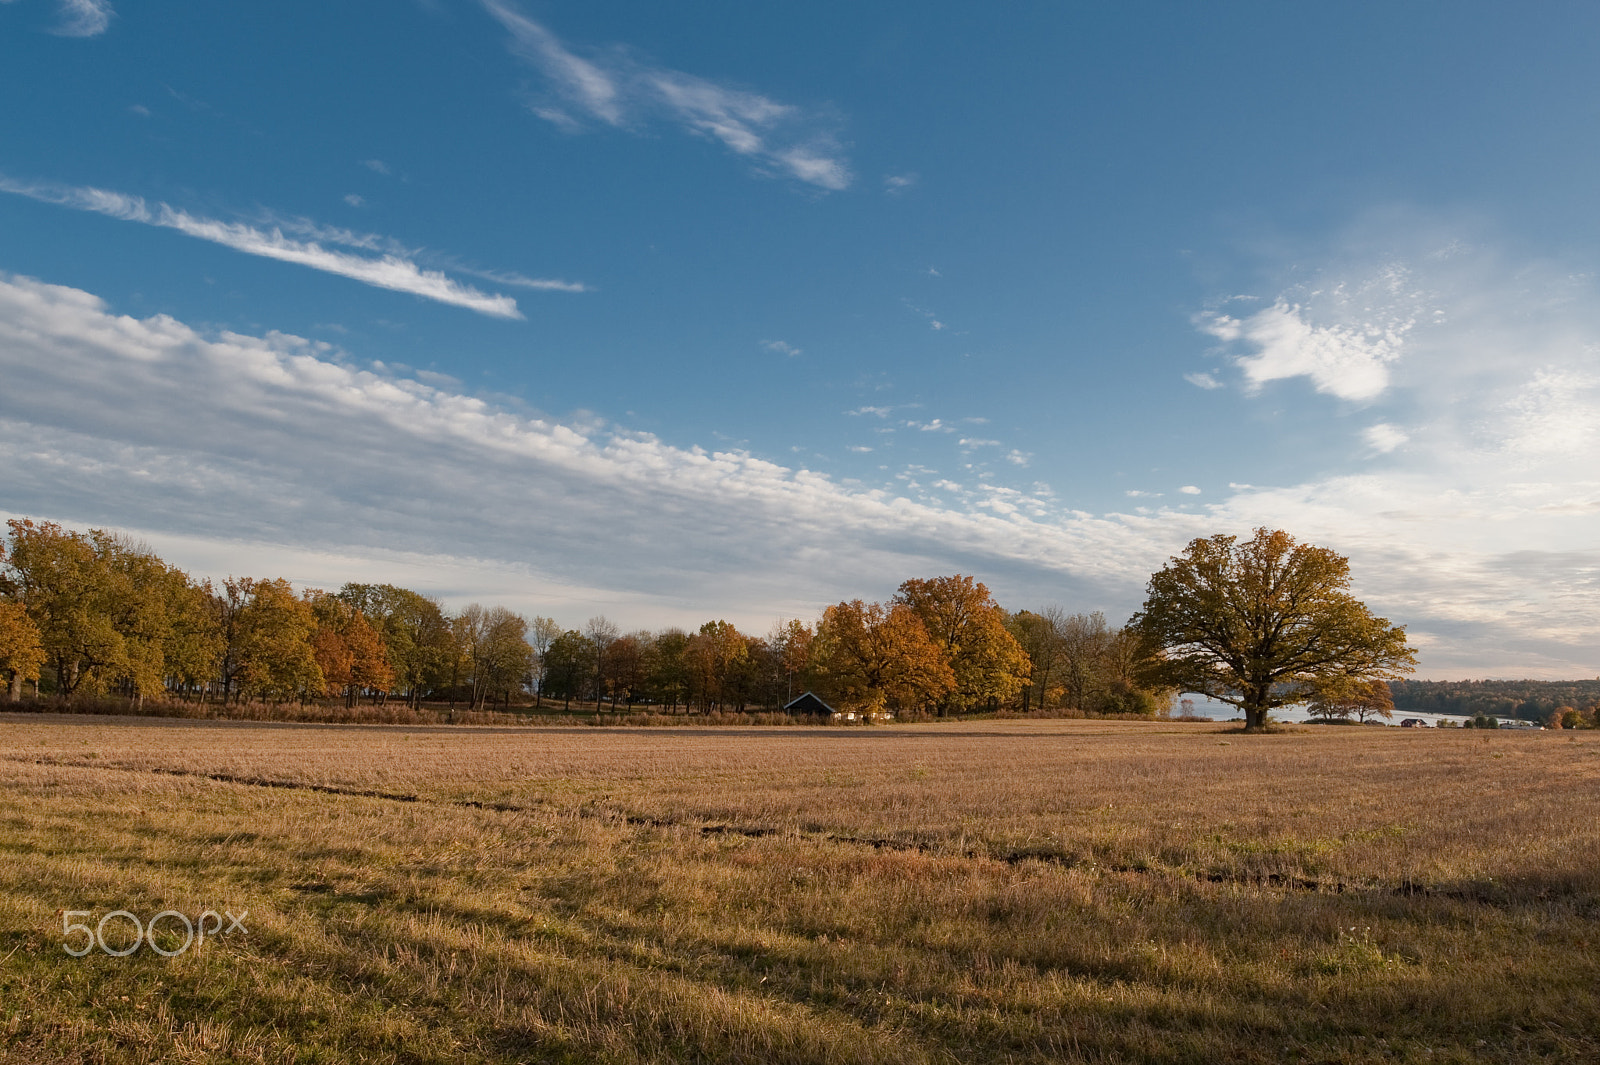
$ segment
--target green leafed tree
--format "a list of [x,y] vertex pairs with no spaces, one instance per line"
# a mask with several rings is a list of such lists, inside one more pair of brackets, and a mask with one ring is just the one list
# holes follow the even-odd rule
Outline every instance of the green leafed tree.
[[1226,534],[1195,540],[1150,579],[1145,604],[1132,622],[1148,645],[1163,652],[1149,670],[1156,681],[1232,704],[1244,712],[1247,730],[1264,729],[1274,708],[1365,680],[1395,678],[1414,669],[1415,657],[1402,628],[1374,615],[1349,593],[1349,561],[1331,550],[1300,543],[1284,531],[1261,528],[1247,542]]
[[690,689],[689,647],[692,637],[680,628],[670,627],[655,634],[647,649],[645,661],[646,676],[645,683],[656,699],[675,711],[681,700],[686,702]]
[[553,639],[545,652],[543,663],[543,682],[546,694],[550,697],[564,699],[564,709],[570,709],[573,698],[581,698],[584,684],[592,675],[591,667],[594,651],[588,639],[577,630],[568,630]]
[[361,613],[382,639],[395,686],[406,693],[410,705],[417,707],[425,694],[450,682],[453,639],[450,623],[436,601],[418,592],[388,584],[367,584],[347,583],[337,595]]
[[534,651],[526,641],[527,621],[519,615],[503,607],[485,607],[472,603],[455,618],[454,626],[470,683],[471,706],[480,710],[492,700],[508,700],[530,682],[534,664]]
[[191,687],[204,682],[215,667],[220,645],[212,611],[208,610],[209,586],[193,584],[185,573],[165,563],[147,546],[116,534],[94,529],[89,535],[105,571],[113,627],[123,640],[123,663],[109,679],[138,701],[165,692],[169,686]]
[[1029,659],[1031,669],[1028,683],[1022,690],[1022,710],[1039,709],[1045,706],[1050,695],[1053,682],[1058,682],[1057,672],[1060,656],[1060,641],[1056,629],[1056,624],[1062,613],[1059,607],[1050,607],[1041,612],[1022,610],[1008,617],[1006,626]]

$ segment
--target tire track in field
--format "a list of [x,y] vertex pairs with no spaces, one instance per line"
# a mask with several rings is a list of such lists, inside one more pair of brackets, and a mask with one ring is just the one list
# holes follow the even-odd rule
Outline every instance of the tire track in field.
[[[418,795],[194,770],[118,765],[45,758],[6,757],[8,761],[52,767],[113,770],[209,780],[214,782],[272,789],[307,791],[339,796],[507,813],[560,812],[559,807],[473,800],[428,799]],[[1098,863],[1081,855],[1042,850],[1016,849],[1000,854],[968,850],[959,856],[975,860],[993,860],[1016,866],[1031,861],[1071,868],[1087,868],[1127,875],[1172,875],[1214,884],[1232,883],[1276,887],[1315,893],[1352,893],[1377,887],[1275,873],[1252,874],[1215,871],[1206,872],[1159,869],[1149,865]],[[760,839],[782,834],[779,828],[722,824],[697,824],[668,818],[645,817],[616,811],[579,806],[571,809],[577,817],[617,822],[640,827],[691,829],[703,835],[729,835]],[[905,840],[824,833],[800,833],[816,841],[900,852],[955,856],[930,844]],[[1437,897],[1489,903],[1483,891],[1437,887],[1406,879],[1388,893],[1408,897]]]

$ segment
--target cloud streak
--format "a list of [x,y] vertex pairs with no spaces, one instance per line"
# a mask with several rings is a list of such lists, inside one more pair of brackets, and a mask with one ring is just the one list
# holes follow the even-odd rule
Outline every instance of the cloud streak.
[[[773,463],[742,451],[673,447],[647,434],[560,423],[381,370],[355,368],[334,348],[279,334],[206,336],[166,316],[138,320],[113,314],[96,297],[78,290],[0,277],[0,458],[7,510],[224,541],[239,537],[345,557],[395,552],[499,568],[510,596],[552,585],[593,588],[631,607],[616,614],[649,622],[667,607],[764,623],[776,612],[794,616],[849,594],[885,595],[906,575],[954,571],[985,573],[996,585],[1063,600],[1105,602],[1125,572],[1163,557],[1166,541],[1111,517],[1055,527],[1016,516],[1002,489],[986,488],[990,512],[941,509],[881,491],[850,487],[812,470]],[[163,414],[178,394],[205,396],[178,419]]]
[[[1379,613],[1408,625],[1430,676],[1593,676],[1600,667],[1600,482],[1591,459],[1600,440],[1600,383],[1592,369],[1600,318],[1589,281],[1569,281],[1564,303],[1532,327],[1523,292],[1549,292],[1558,282],[1526,271],[1454,285],[1445,323],[1419,334],[1394,365],[1387,423],[1363,415],[1351,439],[1373,424],[1404,426],[1407,442],[1382,456],[1353,447],[1349,468],[1299,484],[1253,487],[1234,482],[1216,503],[1174,483],[1171,505],[1142,492],[1133,513],[1087,514],[1050,495],[981,481],[965,485],[922,469],[950,504],[855,485],[738,450],[674,447],[648,434],[539,417],[461,391],[452,381],[357,367],[341,350],[286,335],[204,334],[168,317],[120,317],[90,293],[0,274],[0,466],[6,511],[188,539],[195,558],[227,558],[227,570],[262,572],[260,558],[302,559],[288,576],[381,572],[384,559],[421,589],[457,598],[488,595],[517,608],[581,619],[601,610],[629,624],[686,623],[720,615],[761,629],[776,615],[803,616],[846,595],[884,596],[904,577],[963,571],[981,576],[1009,606],[1065,605],[1124,617],[1138,606],[1147,576],[1193,537],[1269,524],[1350,556],[1359,594]],[[204,397],[171,416],[175,396]]]
[[821,116],[752,92],[731,88],[698,76],[646,63],[618,47],[587,58],[577,54],[546,28],[506,0],[483,0],[484,9],[510,34],[510,51],[539,70],[551,85],[555,98],[530,104],[533,113],[567,130],[581,129],[583,117],[617,128],[636,128],[652,117],[661,117],[694,134],[718,142],[736,154],[753,160],[760,167],[827,191],[847,189],[854,179],[842,149]]
[[[143,198],[92,187],[20,182],[0,174],[0,191],[63,207],[172,230],[247,254],[299,265],[373,286],[459,307],[494,318],[523,319],[513,297],[485,292],[447,276],[443,271],[420,267],[408,251],[386,238],[357,234],[300,220],[276,223],[266,227],[240,222],[227,222],[197,216],[163,203],[149,204]],[[581,293],[583,285],[562,281],[541,281],[514,275],[495,275],[504,284]],[[374,253],[364,255],[328,246],[336,245]]]
[[63,37],[94,37],[106,32],[114,12],[109,0],[60,0],[58,7],[61,21],[51,32]]

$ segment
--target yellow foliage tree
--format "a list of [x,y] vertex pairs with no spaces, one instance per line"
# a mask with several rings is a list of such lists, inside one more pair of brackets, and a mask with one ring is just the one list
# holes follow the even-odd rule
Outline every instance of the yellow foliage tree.
[[314,589],[305,595],[319,626],[312,638],[313,655],[321,671],[327,689],[341,693],[347,705],[353,707],[363,691],[387,692],[394,681],[394,675],[385,641],[366,619],[362,611],[352,606],[346,598]]
[[1392,718],[1394,706],[1392,694],[1387,684],[1381,679],[1365,680],[1343,680],[1325,685],[1314,690],[1307,702],[1308,712],[1313,716],[1329,720],[1355,718],[1363,724],[1369,716]]
[[1028,683],[1032,667],[1027,654],[1008,628],[1005,615],[984,584],[968,576],[959,575],[907,581],[901,585],[895,601],[912,609],[923,623],[930,637],[943,649],[956,682],[951,700],[957,709],[967,709],[987,703],[1010,700]]
[[281,579],[250,581],[249,599],[242,604],[235,622],[235,634],[239,689],[245,695],[277,701],[318,696],[326,690],[324,677],[316,659],[312,641],[319,624],[309,603],[296,596],[288,581]]
[[709,711],[728,702],[735,675],[749,658],[749,643],[736,627],[724,620],[705,622],[696,634],[690,636],[684,651],[684,658],[688,671],[691,701],[698,699],[705,710]]
[[63,528],[57,523],[10,520],[11,539],[8,566],[15,595],[37,628],[47,663],[53,667],[56,694],[70,700],[79,690],[98,691],[129,666],[127,643],[113,622],[116,590],[114,576],[90,536]]
[[37,681],[41,667],[46,659],[38,630],[22,606],[14,602],[0,601],[0,671],[7,679],[8,701],[17,702],[21,697],[23,683],[30,680]]
[[1271,710],[1311,693],[1348,691],[1351,681],[1396,679],[1414,668],[1415,658],[1402,628],[1374,615],[1349,593],[1349,560],[1328,549],[1302,544],[1283,531],[1261,528],[1244,544],[1229,534],[1197,539],[1150,579],[1145,605],[1133,622],[1149,645],[1165,652],[1152,671],[1174,688],[1207,695],[1242,709],[1249,731],[1265,728]]
[[887,710],[902,712],[932,709],[956,689],[956,677],[942,648],[932,639],[915,611],[903,604],[866,604],[858,599],[826,608],[811,645],[812,659],[826,692],[845,709],[871,713]]

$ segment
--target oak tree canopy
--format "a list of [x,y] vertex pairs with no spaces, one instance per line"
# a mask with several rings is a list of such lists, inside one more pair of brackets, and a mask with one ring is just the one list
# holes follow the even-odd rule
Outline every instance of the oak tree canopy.
[[1245,543],[1228,534],[1196,539],[1149,580],[1146,603],[1132,622],[1147,640],[1165,653],[1153,668],[1162,681],[1241,708],[1249,731],[1265,728],[1271,709],[1290,703],[1343,694],[1360,681],[1394,679],[1413,670],[1415,657],[1402,628],[1370,613],[1364,604],[1349,594],[1349,560],[1331,550],[1300,543],[1284,531],[1261,528]]

